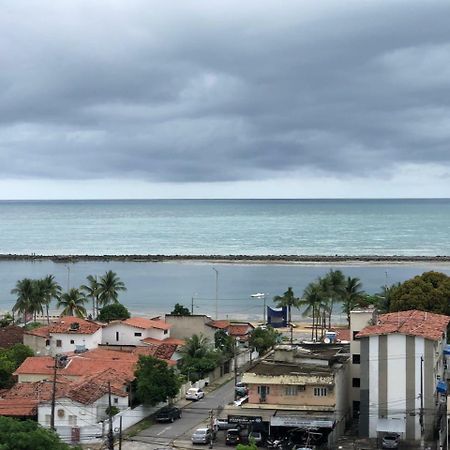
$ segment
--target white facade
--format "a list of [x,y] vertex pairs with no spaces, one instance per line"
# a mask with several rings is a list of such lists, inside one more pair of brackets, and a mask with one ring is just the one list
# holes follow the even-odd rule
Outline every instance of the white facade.
[[106,345],[140,346],[144,345],[141,341],[146,338],[151,338],[159,340],[163,340],[170,337],[170,330],[166,330],[155,328],[154,327],[145,329],[120,322],[112,322],[104,327],[103,330],[101,343]]
[[77,348],[84,348],[89,350],[97,348],[102,342],[102,330],[100,327],[97,331],[91,334],[71,333],[51,333],[49,350],[48,355],[55,356],[56,354],[63,353],[74,352]]

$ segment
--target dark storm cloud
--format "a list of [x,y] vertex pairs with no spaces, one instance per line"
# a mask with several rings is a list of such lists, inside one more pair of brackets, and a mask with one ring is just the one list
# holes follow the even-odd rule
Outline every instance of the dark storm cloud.
[[15,2],[7,4],[0,19],[0,174],[2,178],[32,177],[77,179],[127,177],[157,181],[227,181],[272,177],[299,170],[346,176],[354,174],[371,176],[394,170],[403,164],[430,162],[449,166],[450,110],[450,4],[446,2],[288,2],[166,2]]

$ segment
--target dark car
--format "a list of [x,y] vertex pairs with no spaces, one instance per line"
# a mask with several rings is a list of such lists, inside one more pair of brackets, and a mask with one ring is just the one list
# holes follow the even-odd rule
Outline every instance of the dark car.
[[385,449],[397,449],[399,445],[400,437],[400,435],[396,433],[387,433],[382,439],[382,448]]
[[240,430],[236,428],[232,428],[227,431],[226,437],[225,441],[226,445],[231,445],[235,446],[241,443],[241,437]]
[[168,406],[163,408],[159,411],[158,412],[155,417],[155,420],[159,422],[174,422],[175,419],[177,419],[181,418],[181,409],[173,406]]

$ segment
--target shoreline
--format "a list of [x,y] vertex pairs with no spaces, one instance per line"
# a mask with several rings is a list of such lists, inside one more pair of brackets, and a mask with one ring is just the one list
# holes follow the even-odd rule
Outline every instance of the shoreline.
[[48,255],[26,254],[0,254],[0,261],[51,261],[55,263],[72,263],[92,261],[100,261],[107,262],[111,261],[124,262],[189,262],[212,263],[264,264],[321,264],[325,263],[348,264],[357,264],[366,263],[371,264],[434,263],[450,263],[450,255],[442,256],[423,256],[417,255],[413,256],[395,255],[160,255],[156,254],[104,255]]

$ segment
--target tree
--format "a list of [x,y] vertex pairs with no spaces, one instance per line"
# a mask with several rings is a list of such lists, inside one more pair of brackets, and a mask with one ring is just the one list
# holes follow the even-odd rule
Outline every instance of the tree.
[[84,292],[86,296],[92,300],[93,316],[91,317],[96,318],[99,312],[99,304],[100,286],[97,277],[92,275],[87,275],[88,284],[80,286],[80,290]]
[[450,277],[442,273],[438,272],[430,271],[406,281],[393,289],[389,294],[390,300],[390,311],[398,311],[414,309],[441,314],[450,314]]
[[16,287],[11,290],[11,294],[16,295],[17,299],[15,304],[13,308],[13,311],[23,315],[23,319],[25,324],[26,324],[29,318],[30,314],[33,315],[35,311],[34,310],[33,300],[34,294],[34,286],[33,279],[25,278],[16,282]]
[[37,289],[39,293],[40,300],[44,305],[46,309],[47,323],[50,324],[49,315],[49,306],[53,299],[58,299],[61,294],[61,286],[55,281],[55,277],[52,275],[48,275],[42,279],[36,281],[37,285]]
[[107,305],[101,308],[100,312],[97,318],[100,321],[105,322],[109,322],[113,320],[124,320],[130,318],[130,313],[128,309],[124,305],[120,303],[115,303],[113,304]]
[[275,296],[272,300],[276,303],[277,307],[287,307],[288,313],[288,322],[291,323],[291,309],[292,307],[296,307],[298,308],[300,304],[300,299],[296,297],[295,296],[292,287],[288,287],[288,290],[281,296]]
[[173,310],[170,314],[172,315],[183,316],[191,315],[190,310],[186,307],[178,303],[176,303]]
[[350,314],[351,310],[358,306],[362,306],[364,299],[364,292],[362,289],[362,284],[359,278],[355,277],[347,277],[342,298],[342,309],[347,316],[348,325],[350,326]]
[[195,334],[185,340],[185,344],[179,349],[179,353],[183,356],[181,367],[181,372],[188,377],[191,381],[202,378],[207,373],[215,369],[220,360],[220,355],[213,347],[209,339],[201,334]]
[[267,327],[266,329],[259,327],[257,327],[250,332],[249,337],[249,343],[250,347],[256,349],[259,354],[263,354],[273,347],[279,342],[280,342],[281,334],[271,327]]
[[234,354],[234,350],[235,342],[234,338],[228,334],[225,330],[220,329],[215,332],[214,337],[214,344],[216,349],[220,351],[225,359],[229,358],[230,356]]
[[14,371],[21,365],[26,358],[34,355],[32,349],[22,344],[16,344],[8,349],[0,349],[0,388],[10,388],[15,382],[13,375]]
[[320,321],[320,310],[322,305],[323,299],[323,294],[321,286],[316,282],[311,282],[305,289],[303,295],[303,299],[300,303],[306,306],[306,308],[303,313],[303,316],[308,316],[312,317],[312,321],[311,338],[313,340],[318,338],[318,329]]
[[120,279],[115,272],[110,270],[105,273],[105,275],[100,278],[99,283],[99,292],[98,294],[99,302],[103,307],[111,303],[117,303],[119,291],[126,291],[125,285]]
[[7,450],[70,450],[81,449],[81,447],[72,447],[62,442],[57,434],[52,430],[44,428],[34,421],[28,420],[23,421],[7,417],[0,417],[0,450]]
[[74,316],[81,318],[86,317],[86,310],[84,306],[87,300],[83,293],[79,289],[75,288],[71,288],[69,291],[61,295],[58,301],[57,308],[63,308],[61,315],[65,315]]
[[143,403],[154,406],[161,402],[165,402],[174,398],[178,393],[181,386],[181,381],[175,372],[173,368],[169,368],[166,362],[150,356],[144,356],[140,355],[135,374],[136,378],[136,393],[139,400]]
[[6,312],[1,320],[0,318],[0,328],[4,328],[10,326],[14,321],[14,319],[12,315],[8,312],[7,313]]
[[344,274],[339,270],[330,270],[324,278],[326,280],[322,284],[325,289],[324,291],[324,295],[327,299],[327,304],[326,308],[328,316],[328,328],[331,328],[331,319],[334,303],[343,299],[345,292],[346,280]]

